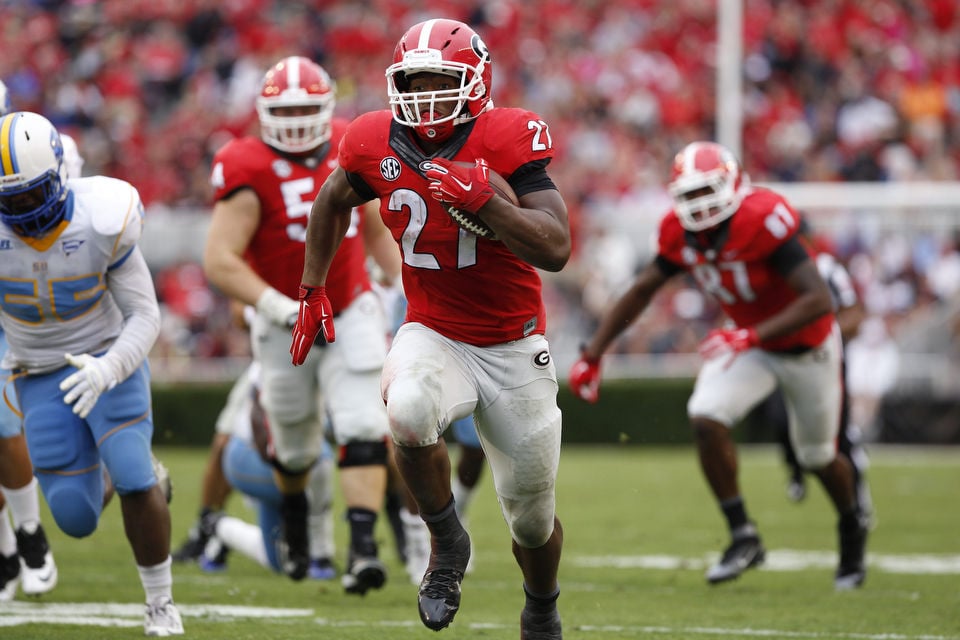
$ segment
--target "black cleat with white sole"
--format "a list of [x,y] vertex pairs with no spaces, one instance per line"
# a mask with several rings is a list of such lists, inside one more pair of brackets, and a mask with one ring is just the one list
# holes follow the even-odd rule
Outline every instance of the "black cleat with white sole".
[[738,578],[742,573],[748,569],[762,564],[765,558],[765,550],[755,527],[751,526],[734,537],[731,543],[724,552],[720,560],[707,571],[706,578],[709,584],[718,584]]

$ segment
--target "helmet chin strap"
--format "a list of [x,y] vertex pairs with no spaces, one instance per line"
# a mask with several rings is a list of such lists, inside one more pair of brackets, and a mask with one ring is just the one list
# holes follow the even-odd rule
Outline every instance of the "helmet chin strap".
[[442,143],[449,139],[453,134],[454,130],[454,126],[452,122],[446,122],[439,125],[420,125],[414,128],[418,137],[427,142],[436,143]]

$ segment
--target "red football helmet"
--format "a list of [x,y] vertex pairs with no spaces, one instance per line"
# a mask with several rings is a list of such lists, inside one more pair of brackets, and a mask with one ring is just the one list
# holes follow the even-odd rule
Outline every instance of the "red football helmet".
[[723,146],[713,142],[700,141],[689,144],[675,156],[668,190],[674,202],[674,209],[682,226],[689,231],[698,232],[714,227],[731,216],[738,208],[742,199],[744,189],[749,186],[749,179],[732,152]]
[[[456,125],[470,121],[492,105],[491,96],[492,71],[488,49],[478,34],[463,22],[446,19],[431,19],[413,26],[402,37],[395,50],[393,64],[386,69],[388,95],[395,121],[414,128],[418,135],[427,140],[441,142],[450,137]],[[458,78],[460,87],[450,90],[419,92],[408,92],[409,84],[407,78],[411,75],[424,72],[444,74]],[[450,115],[439,117],[434,108],[437,103],[456,103]]]
[[[314,150],[330,138],[330,126],[335,106],[335,83],[321,66],[304,57],[293,56],[285,58],[272,67],[265,75],[256,106],[261,127],[261,137],[265,143],[281,151],[292,153],[302,153]],[[298,113],[287,115],[276,109],[294,107],[300,108]]]

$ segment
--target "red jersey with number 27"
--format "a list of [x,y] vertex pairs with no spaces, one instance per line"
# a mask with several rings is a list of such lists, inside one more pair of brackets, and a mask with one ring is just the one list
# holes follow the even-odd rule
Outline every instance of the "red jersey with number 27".
[[[406,321],[421,323],[451,339],[481,346],[505,343],[528,335],[545,333],[545,318],[539,275],[533,267],[516,256],[499,241],[481,238],[460,228],[430,194],[424,166],[430,159],[413,141],[410,128],[394,122],[389,110],[362,114],[350,124],[340,144],[340,164],[353,178],[359,178],[380,201],[380,214],[401,248],[403,285],[408,304]],[[522,109],[496,108],[483,113],[469,125],[464,125],[441,152],[451,160],[472,163],[479,157],[487,160],[491,169],[508,179],[520,167],[529,162],[552,159],[554,153],[546,125],[536,114]]]
[[[730,218],[727,238],[718,248],[702,249],[680,224],[674,212],[669,212],[661,222],[659,233],[659,253],[662,258],[689,271],[704,291],[712,295],[738,327],[750,327],[776,314],[798,297],[784,278],[770,263],[769,258],[774,251],[798,232],[799,216],[780,195],[768,189],[754,187],[747,193],[738,209]],[[761,347],[775,352],[816,347],[830,334],[834,314],[826,314],[794,332],[763,342]]]
[[[261,205],[261,219],[244,257],[253,270],[271,286],[292,299],[297,299],[304,263],[306,228],[313,202],[322,184],[337,165],[336,149],[346,124],[342,119],[334,119],[329,147],[326,156],[309,162],[295,161],[271,148],[257,137],[245,137],[230,141],[214,155],[211,178],[215,202],[228,197],[239,189],[248,188],[255,192]],[[361,217],[355,209],[352,224],[334,258],[326,284],[327,291],[334,313],[339,313],[359,294],[372,288],[365,266],[365,250],[360,231]]]

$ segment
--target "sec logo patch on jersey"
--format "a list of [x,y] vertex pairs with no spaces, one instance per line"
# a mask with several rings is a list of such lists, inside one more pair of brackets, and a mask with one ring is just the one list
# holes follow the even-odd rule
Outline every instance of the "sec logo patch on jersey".
[[396,180],[400,177],[401,167],[399,160],[396,158],[391,156],[385,158],[381,161],[379,166],[381,175],[384,179],[391,182]]
[[292,167],[288,161],[282,159],[278,159],[273,161],[272,165],[271,165],[275,175],[279,178],[284,179],[290,177],[292,174]]

